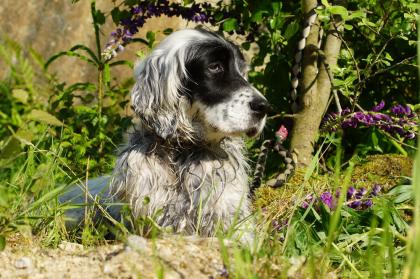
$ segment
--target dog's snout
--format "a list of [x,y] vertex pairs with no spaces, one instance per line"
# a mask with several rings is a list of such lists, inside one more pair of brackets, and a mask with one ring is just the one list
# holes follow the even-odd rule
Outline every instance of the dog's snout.
[[249,104],[249,105],[251,109],[255,114],[259,116],[263,116],[271,112],[271,107],[269,104],[265,99],[261,98],[254,98]]

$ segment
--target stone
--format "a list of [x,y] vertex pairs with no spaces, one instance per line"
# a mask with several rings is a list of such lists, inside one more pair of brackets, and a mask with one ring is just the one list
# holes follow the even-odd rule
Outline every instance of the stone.
[[138,251],[143,251],[147,249],[148,244],[146,239],[138,235],[130,235],[127,237],[126,246],[126,250],[129,251],[133,251],[131,250]]
[[32,265],[32,260],[28,257],[21,257],[15,261],[15,267],[19,269],[29,269]]
[[[17,42],[27,51],[30,47],[42,55],[45,59],[60,51],[67,50],[77,44],[84,44],[96,52],[95,38],[90,11],[90,1],[80,1],[74,4],[69,0],[64,1],[54,0],[31,0],[25,1],[1,0],[0,15],[0,42],[4,36]],[[72,57],[63,57],[51,64],[50,73],[57,73],[58,81],[64,81],[68,84],[76,82],[96,81],[96,72],[91,65]],[[148,31],[157,31],[156,41],[161,40],[165,35],[160,31],[170,27],[175,30],[186,27],[186,23],[178,18],[159,17],[150,19],[140,31],[137,36],[144,38]],[[139,50],[147,52],[147,47],[136,42],[127,47],[125,51],[115,59],[126,59],[132,61],[136,59],[135,53]],[[101,32],[101,43],[103,48],[115,26],[109,17]],[[127,67],[119,66],[112,69],[113,76],[119,79],[124,80],[132,76],[132,71]],[[97,1],[97,8],[109,15],[113,7],[113,1]],[[0,60],[0,79],[4,78],[3,66]]]
[[82,251],[84,249],[83,245],[76,243],[74,243],[66,241],[62,241],[58,246],[58,248],[62,250],[67,252],[71,252]]

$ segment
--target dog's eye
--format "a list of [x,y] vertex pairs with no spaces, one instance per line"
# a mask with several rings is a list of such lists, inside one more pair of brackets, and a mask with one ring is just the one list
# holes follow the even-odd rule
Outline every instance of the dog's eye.
[[219,62],[214,62],[216,63],[212,63],[208,65],[208,70],[212,73],[220,73],[224,71],[223,65]]

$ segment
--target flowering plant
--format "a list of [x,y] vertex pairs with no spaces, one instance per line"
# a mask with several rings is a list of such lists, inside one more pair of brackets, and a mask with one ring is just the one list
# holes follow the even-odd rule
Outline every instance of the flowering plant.
[[381,101],[378,105],[374,106],[370,111],[361,111],[353,112],[348,108],[344,109],[341,113],[342,114],[332,113],[326,115],[323,122],[323,130],[328,131],[335,130],[340,127],[344,129],[366,127],[375,127],[393,136],[403,139],[412,139],[416,137],[418,127],[419,119],[418,115],[413,110],[410,105],[403,105],[399,104],[395,105],[388,110],[384,110],[385,102]]
[[133,37],[146,22],[149,18],[165,15],[169,17],[180,17],[186,20],[195,22],[196,23],[208,23],[215,24],[216,21],[211,9],[211,5],[207,3],[193,4],[189,7],[183,5],[178,3],[171,3],[167,0],[158,0],[156,1],[136,1],[124,2],[126,6],[126,10],[122,10],[118,7],[114,8],[111,13],[114,23],[118,25],[118,27],[115,31],[111,33],[111,38],[102,54],[103,58],[106,60],[110,60],[123,50],[125,45],[133,41]]
[[[365,210],[371,208],[373,204],[373,198],[378,196],[380,192],[382,187],[377,184],[372,187],[370,192],[364,187],[357,189],[353,187],[349,187],[347,191],[345,201],[345,205],[350,208],[357,210]],[[312,194],[308,194],[301,205],[301,208],[306,209],[311,205],[319,207],[321,203],[326,206],[331,210],[335,210],[337,205],[338,199],[341,194],[340,189],[334,192],[326,191],[321,194],[319,198],[317,198]]]

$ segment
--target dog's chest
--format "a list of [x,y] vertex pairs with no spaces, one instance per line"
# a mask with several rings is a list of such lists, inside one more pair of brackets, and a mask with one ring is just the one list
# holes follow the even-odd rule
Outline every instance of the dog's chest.
[[246,168],[246,164],[242,155],[239,150],[231,149],[223,149],[223,150],[203,152],[197,152],[192,156],[186,154],[185,158],[181,158],[180,165],[186,167],[180,173],[180,187],[187,196],[190,204],[190,210],[194,210],[198,208],[205,208],[213,211],[217,215],[229,215],[240,206],[241,203],[246,203],[249,190]]

